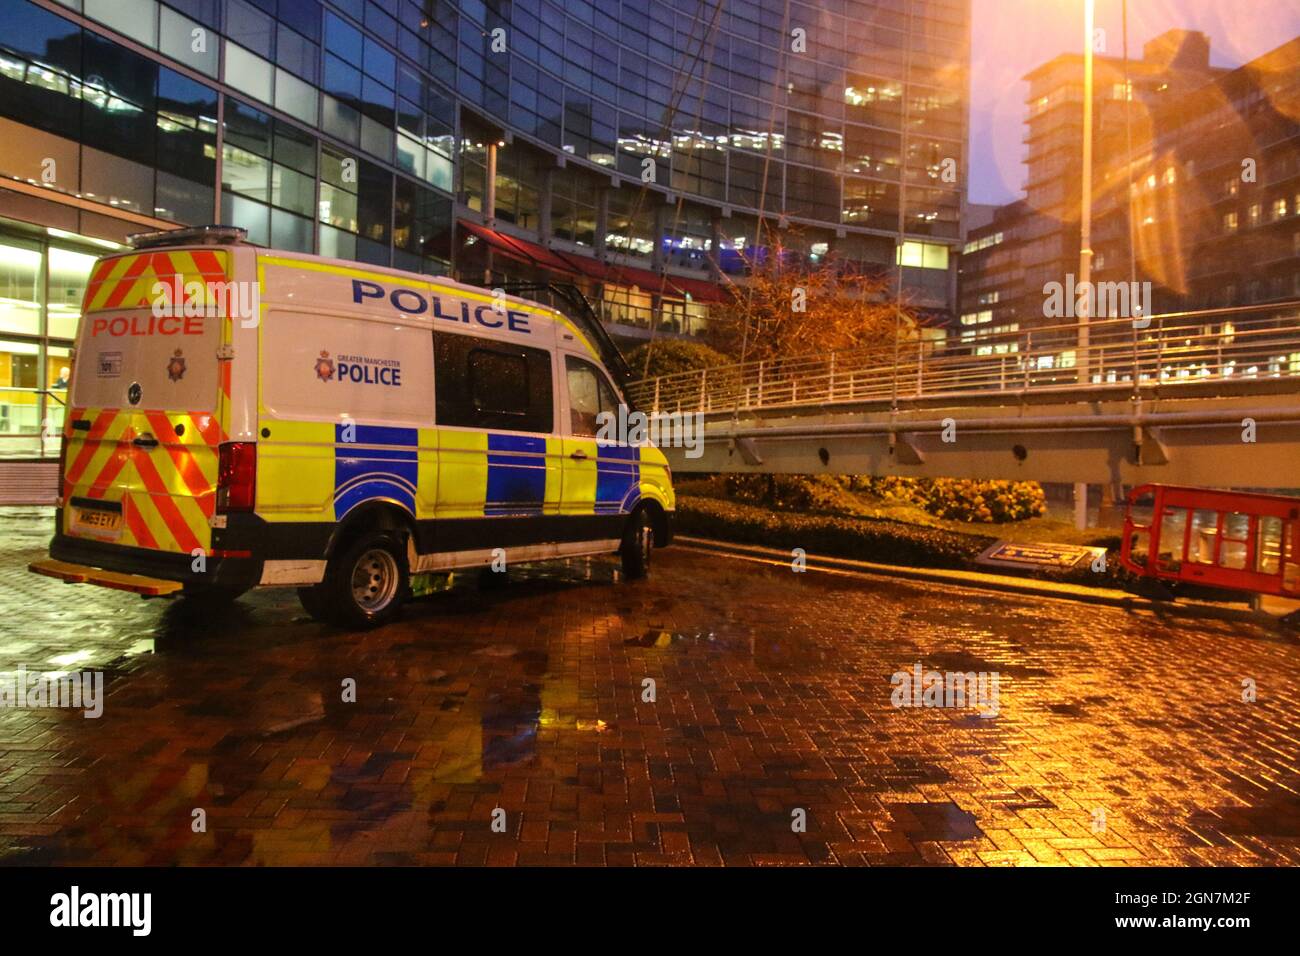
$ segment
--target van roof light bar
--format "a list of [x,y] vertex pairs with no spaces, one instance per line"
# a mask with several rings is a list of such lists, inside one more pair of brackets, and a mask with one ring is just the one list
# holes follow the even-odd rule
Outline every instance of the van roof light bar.
[[239,227],[222,225],[203,225],[171,230],[132,234],[127,237],[128,244],[135,250],[183,245],[234,245],[247,242],[247,230]]

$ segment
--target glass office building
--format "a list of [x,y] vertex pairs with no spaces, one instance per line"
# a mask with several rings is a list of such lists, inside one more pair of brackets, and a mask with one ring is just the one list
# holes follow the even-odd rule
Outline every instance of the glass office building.
[[0,0],[0,436],[0,455],[39,452],[42,423],[57,433],[69,349],[90,260],[130,233],[212,221],[240,225],[260,244],[483,282],[547,279],[575,280],[621,336],[699,333],[722,284],[743,279],[745,257],[763,253],[760,220],[781,226],[789,253],[815,260],[834,254],[891,274],[900,260],[908,296],[924,307],[950,311],[955,289],[947,252],[958,243],[967,133],[969,0],[608,0],[498,0]]

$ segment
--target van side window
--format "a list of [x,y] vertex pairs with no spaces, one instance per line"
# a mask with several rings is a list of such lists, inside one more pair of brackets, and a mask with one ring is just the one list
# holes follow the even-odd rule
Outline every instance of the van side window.
[[603,375],[593,364],[571,356],[566,356],[566,377],[569,397],[571,433],[576,436],[595,436],[599,430],[598,414],[607,411],[617,417],[619,401],[616,394]]
[[527,416],[529,408],[529,372],[526,359],[523,355],[507,354],[493,350],[477,348],[469,352],[468,360],[469,391],[475,410],[491,414]]
[[553,430],[552,379],[550,354],[546,350],[511,345],[454,333],[434,332],[436,412],[437,424],[443,425],[517,431],[548,433]]

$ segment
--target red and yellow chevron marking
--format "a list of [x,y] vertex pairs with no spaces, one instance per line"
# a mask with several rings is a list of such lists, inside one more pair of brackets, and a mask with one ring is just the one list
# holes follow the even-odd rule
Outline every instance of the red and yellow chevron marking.
[[160,281],[172,286],[178,276],[183,286],[195,281],[203,288],[203,305],[212,304],[215,298],[209,293],[208,283],[221,283],[227,280],[228,254],[221,250],[195,249],[137,253],[103,259],[96,267],[88,284],[83,307],[85,313],[109,309],[128,309],[149,307],[154,300],[153,286]]
[[[70,408],[67,421],[90,420],[91,426],[85,433],[65,427],[66,461],[63,486],[65,503],[75,496],[122,501],[123,529],[116,543],[154,549],[189,553],[196,549],[208,550],[211,543],[210,519],[215,507],[219,446],[226,436],[214,412]],[[160,440],[157,447],[145,448],[132,444],[135,437],[147,432]],[[70,508],[66,508],[64,532],[76,536]],[[185,425],[183,437],[174,434],[177,423]]]

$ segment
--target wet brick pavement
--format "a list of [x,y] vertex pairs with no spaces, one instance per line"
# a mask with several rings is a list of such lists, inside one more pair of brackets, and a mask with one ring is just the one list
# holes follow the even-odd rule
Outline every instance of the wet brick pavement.
[[[957,864],[962,865],[1299,864],[1300,855],[1300,642],[1238,623],[1167,621],[1112,609],[768,567],[680,549],[661,553],[649,582],[618,582],[613,561],[574,562],[514,573],[507,586],[481,592],[470,582],[413,604],[397,625],[364,635],[338,633],[307,619],[291,592],[257,592],[224,617],[190,621],[182,605],[37,578],[23,568],[43,552],[47,519],[12,511],[0,514],[0,669],[105,671],[107,702],[100,720],[57,709],[0,710],[0,862],[134,864]],[[967,708],[894,708],[889,675],[918,663],[937,671],[997,671],[999,714],[984,718]],[[341,701],[346,678],[356,680],[356,703]],[[1258,701],[1241,701],[1245,679],[1257,684]],[[206,833],[191,829],[196,807],[206,812]],[[792,832],[792,813],[806,811],[806,832]],[[655,680],[656,702],[642,702],[645,678]],[[505,833],[490,828],[496,808],[505,810]]]

